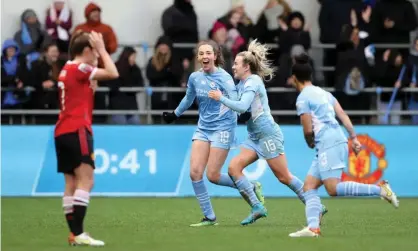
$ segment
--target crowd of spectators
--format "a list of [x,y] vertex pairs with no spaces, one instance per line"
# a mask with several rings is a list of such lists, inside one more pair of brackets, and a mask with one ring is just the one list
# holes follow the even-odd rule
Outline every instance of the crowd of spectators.
[[[418,38],[411,39],[410,33],[417,29],[417,18],[413,4],[406,0],[318,0],[321,6],[318,19],[321,44],[336,44],[336,49],[324,49],[322,65],[335,67],[334,71],[324,72],[324,81],[318,82],[315,74],[312,79],[316,84],[335,88],[335,94],[346,110],[369,110],[373,107],[383,111],[388,108],[392,93],[380,93],[379,98],[361,91],[368,87],[407,87],[416,88],[416,78],[418,62]],[[1,61],[2,109],[58,109],[58,96],[55,89],[59,72],[67,60],[67,53],[71,34],[78,30],[99,32],[103,34],[107,50],[111,55],[118,49],[118,39],[110,24],[103,22],[101,18],[102,9],[95,3],[89,3],[84,10],[86,22],[73,27],[72,10],[65,0],[52,0],[42,25],[34,10],[28,9],[21,14],[20,28],[13,37],[3,41]],[[116,62],[121,77],[114,81],[103,82],[98,85],[110,87],[110,93],[95,92],[95,110],[138,110],[137,94],[119,91],[119,87],[147,87],[146,95],[151,99],[152,109],[163,110],[174,109],[184,93],[152,93],[152,87],[185,87],[189,75],[198,68],[193,48],[174,48],[173,43],[198,43],[201,36],[198,30],[199,18],[194,9],[193,0],[176,0],[162,13],[161,22],[163,32],[154,45],[154,51],[145,69],[140,69],[136,63],[137,52],[131,47],[125,47]],[[269,0],[255,21],[247,14],[243,1],[233,0],[231,10],[226,10],[224,15],[215,20],[207,36],[221,45],[225,59],[225,70],[231,72],[234,58],[253,38],[265,43],[277,45],[269,56],[278,69],[275,78],[267,83],[268,87],[278,87],[291,88],[288,81],[293,56],[310,51],[311,44],[310,24],[306,23],[304,14],[292,8],[286,0]],[[295,110],[295,92],[269,93],[269,100],[272,110]],[[418,93],[398,92],[390,106],[391,110],[418,110]],[[117,115],[113,116],[95,116],[95,123],[140,124],[140,117],[135,115]],[[392,115],[388,122],[382,115],[376,118],[378,123],[400,124],[403,119],[418,124],[418,116],[406,116]],[[380,49],[375,44],[411,44],[411,49]],[[57,116],[36,116],[36,123],[54,123]],[[370,117],[354,116],[355,123],[370,123]],[[295,117],[279,117],[280,121],[295,122]],[[2,116],[2,123],[10,123],[10,116]],[[31,93],[27,87],[31,87],[35,90]]]

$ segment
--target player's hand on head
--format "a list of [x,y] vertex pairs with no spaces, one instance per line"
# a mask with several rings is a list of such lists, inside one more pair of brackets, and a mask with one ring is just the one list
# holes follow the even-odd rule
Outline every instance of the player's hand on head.
[[106,49],[105,48],[105,46],[102,34],[94,31],[93,30],[90,34],[90,43],[94,49],[95,48],[98,51]]
[[168,124],[172,123],[173,122],[178,118],[174,112],[163,112],[162,117],[163,115],[163,120]]
[[220,100],[222,96],[222,92],[219,90],[211,90],[213,91],[209,91],[208,96],[213,99],[218,101]]

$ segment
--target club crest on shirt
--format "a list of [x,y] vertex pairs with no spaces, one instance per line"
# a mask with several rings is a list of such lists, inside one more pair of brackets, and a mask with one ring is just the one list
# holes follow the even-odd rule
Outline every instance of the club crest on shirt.
[[216,89],[216,84],[214,82],[210,82],[209,85],[212,89]]
[[[383,176],[384,171],[388,165],[386,158],[385,160],[386,151],[385,146],[379,143],[368,135],[358,135],[357,137],[360,142],[363,146],[363,149],[359,152],[357,157],[351,148],[349,150],[349,163],[347,172],[343,172],[341,179],[343,181],[353,181],[368,184],[374,184],[378,183]],[[372,170],[372,159],[374,155],[377,159],[377,168],[374,170]],[[351,145],[351,139],[348,144]]]

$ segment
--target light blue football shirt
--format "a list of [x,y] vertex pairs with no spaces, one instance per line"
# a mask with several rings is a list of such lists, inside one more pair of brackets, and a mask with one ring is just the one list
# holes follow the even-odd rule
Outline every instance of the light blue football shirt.
[[263,80],[258,75],[252,74],[246,80],[241,80],[237,87],[239,95],[239,101],[232,100],[225,96],[219,101],[237,112],[242,113],[249,111],[251,112],[251,119],[247,123],[247,130],[251,139],[257,140],[280,130],[279,126],[277,125],[272,116],[268,102],[267,92]]
[[335,116],[336,114],[334,108],[336,101],[335,97],[330,93],[317,86],[312,85],[304,88],[298,96],[296,102],[297,112],[298,116],[307,113],[311,115],[312,119],[313,130],[315,137],[315,145],[317,150],[323,150],[348,141]]
[[186,94],[175,111],[175,115],[179,116],[185,112],[192,104],[196,97],[199,108],[199,115],[198,128],[202,130],[213,131],[218,131],[231,129],[237,125],[237,114],[229,108],[219,102],[208,97],[208,93],[209,91],[218,89],[226,96],[232,100],[237,100],[238,94],[235,84],[231,75],[221,68],[217,68],[215,72],[211,73],[205,73],[202,69],[191,74],[188,81]]

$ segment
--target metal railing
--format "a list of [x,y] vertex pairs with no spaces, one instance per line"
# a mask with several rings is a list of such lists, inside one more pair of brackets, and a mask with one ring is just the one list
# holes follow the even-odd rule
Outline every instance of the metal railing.
[[[147,116],[147,122],[148,124],[152,123],[152,116],[161,115],[163,111],[170,112],[173,110],[153,110],[150,96],[146,95],[146,108],[143,110],[94,110],[93,115],[143,115]],[[37,109],[2,109],[2,115],[55,115],[59,114],[59,110]],[[347,115],[372,116],[384,115],[388,112],[379,110],[346,110]],[[187,88],[175,87],[152,87],[152,93],[184,93]],[[380,102],[380,97],[381,93],[393,92],[394,88],[386,88],[374,87],[372,88],[366,88],[361,92],[376,94],[376,104]],[[146,93],[148,88],[144,87],[122,87],[118,89],[122,92]],[[293,88],[271,87],[267,89],[268,93],[282,93],[297,92]],[[271,113],[275,116],[291,116],[296,115],[296,110],[272,110]],[[406,111],[390,111],[388,115],[418,115],[418,110],[408,110]],[[398,90],[401,92],[418,93],[418,88],[405,88]],[[105,87],[96,88],[96,92],[109,92],[111,88]],[[198,115],[198,110],[191,110],[184,112],[184,115]],[[335,92],[335,88],[324,88],[326,91]],[[6,88],[2,88],[1,91],[6,91],[11,89]],[[33,88],[26,88],[27,91],[33,91]]]

